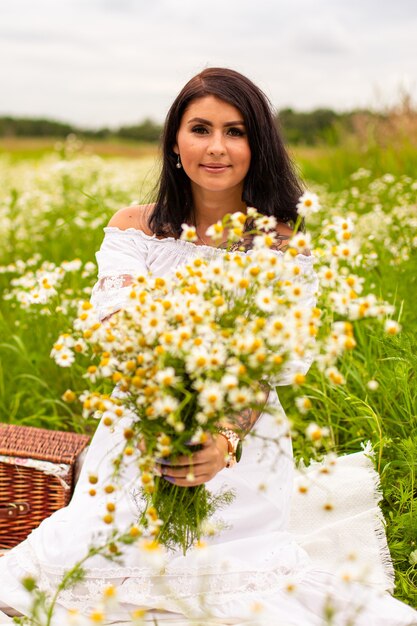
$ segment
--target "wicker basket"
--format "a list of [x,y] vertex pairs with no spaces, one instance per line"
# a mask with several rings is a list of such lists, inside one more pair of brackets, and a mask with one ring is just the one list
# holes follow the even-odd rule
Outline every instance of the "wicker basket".
[[45,430],[38,428],[0,424],[0,548],[11,548],[25,539],[30,532],[40,524],[42,520],[68,504],[73,490],[75,462],[78,456],[90,441],[88,436],[65,432]]

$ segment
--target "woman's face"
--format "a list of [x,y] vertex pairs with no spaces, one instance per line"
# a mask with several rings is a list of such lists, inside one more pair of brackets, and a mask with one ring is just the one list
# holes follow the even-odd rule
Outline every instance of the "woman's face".
[[202,190],[215,192],[230,191],[235,189],[240,202],[243,188],[243,181],[250,167],[251,154],[244,121],[242,114],[236,107],[214,96],[205,96],[191,102],[183,115],[177,135],[177,142],[174,147],[174,152],[180,155],[182,165],[186,174],[190,178],[193,191]]

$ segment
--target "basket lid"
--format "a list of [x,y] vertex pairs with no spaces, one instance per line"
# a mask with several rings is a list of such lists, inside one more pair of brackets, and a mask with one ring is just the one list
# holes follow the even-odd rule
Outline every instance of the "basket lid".
[[14,456],[49,461],[55,463],[60,463],[73,464],[80,453],[89,443],[90,437],[72,432],[56,431],[33,427],[20,426],[12,424],[0,424],[0,455]]

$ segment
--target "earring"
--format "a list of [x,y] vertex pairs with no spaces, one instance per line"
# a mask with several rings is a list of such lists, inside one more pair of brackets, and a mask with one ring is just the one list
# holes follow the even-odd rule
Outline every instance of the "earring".
[[182,168],[181,159],[180,161],[180,156],[178,153],[177,159],[176,168],[180,169]]

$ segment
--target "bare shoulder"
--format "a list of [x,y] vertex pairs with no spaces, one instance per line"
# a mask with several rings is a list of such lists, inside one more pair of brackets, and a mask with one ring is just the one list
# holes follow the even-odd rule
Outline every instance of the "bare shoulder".
[[135,205],[123,208],[119,210],[113,215],[108,224],[109,227],[114,227],[123,230],[130,228],[140,230],[146,234],[153,235],[148,225],[148,219],[155,205],[153,204],[148,204],[146,205]]
[[293,229],[286,224],[282,222],[278,222],[276,229],[277,235],[282,237],[286,239],[290,238],[293,234]]
[[293,234],[293,230],[285,223],[281,222],[277,222],[276,231],[277,241],[273,248],[283,251],[287,249],[289,241]]

